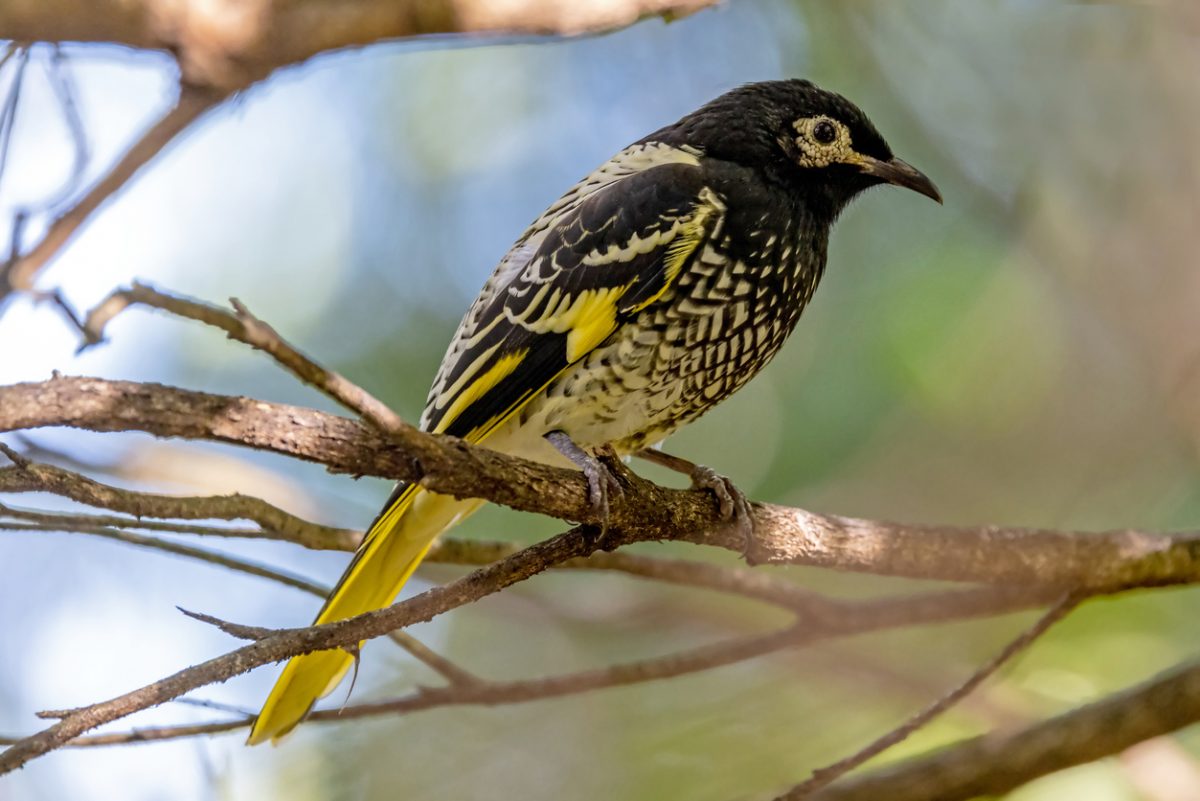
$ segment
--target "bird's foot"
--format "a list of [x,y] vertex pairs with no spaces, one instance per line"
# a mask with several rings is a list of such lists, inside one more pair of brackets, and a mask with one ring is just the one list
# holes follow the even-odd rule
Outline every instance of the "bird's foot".
[[592,455],[578,445],[564,431],[556,430],[545,435],[546,440],[582,471],[588,484],[589,502],[600,521],[599,532],[595,544],[598,549],[611,550],[614,545],[606,542],[609,530],[610,505],[612,500],[619,498],[623,495],[623,488],[614,471],[606,462],[614,462],[618,457],[607,445],[597,450],[597,455]]
[[746,495],[728,478],[703,465],[693,465],[689,474],[694,490],[704,489],[711,490],[716,497],[720,513],[723,519],[734,523],[742,538],[742,555],[750,563],[755,543],[755,519]]

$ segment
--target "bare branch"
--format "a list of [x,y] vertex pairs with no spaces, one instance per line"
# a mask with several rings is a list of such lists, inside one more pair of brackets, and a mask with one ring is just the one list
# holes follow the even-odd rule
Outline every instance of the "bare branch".
[[[63,468],[34,463],[0,442],[0,450],[21,461],[21,469],[0,468],[0,492],[50,492],[82,503],[138,516],[136,520],[108,515],[34,512],[7,507],[9,517],[35,521],[43,530],[90,532],[95,529],[132,529],[229,538],[264,538],[293,542],[308,548],[354,550],[361,538],[361,532],[322,526],[289,514],[257,498],[241,495],[206,497],[167,496],[115,488]],[[623,553],[596,553],[586,559],[568,561],[558,568],[616,571],[652,580],[729,593],[788,608],[807,605],[819,596],[794,584],[755,571],[729,568],[696,561],[654,558]],[[427,562],[482,566],[514,554],[519,548],[513,543],[445,538],[435,545],[426,557]],[[144,517],[184,519],[245,519],[257,522],[262,528],[230,528],[148,520]]]
[[[12,141],[12,135],[25,74],[30,56],[30,51],[28,45],[10,42],[5,46],[3,54],[0,58],[0,67],[6,65],[9,60],[15,58],[16,64],[8,92],[0,106],[0,179],[4,176],[8,164]],[[18,245],[20,224],[17,223],[13,244],[14,249]],[[0,272],[0,278],[4,273]]]
[[31,759],[58,748],[88,730],[180,696],[198,687],[235,676],[261,665],[316,650],[347,647],[417,622],[422,622],[451,609],[479,599],[545,570],[548,566],[588,553],[592,546],[582,531],[572,531],[530,547],[501,562],[478,570],[446,586],[433,589],[399,604],[339,622],[303,629],[285,630],[126,694],[82,709],[41,732],[24,739],[0,753],[0,774],[19,768]]
[[[51,514],[15,509],[0,504],[0,516],[30,521],[26,523],[10,523],[0,519],[0,530],[19,531],[69,531],[97,536],[137,546],[158,550],[263,578],[324,598],[329,594],[330,588],[296,575],[257,563],[205,549],[141,535],[108,525],[80,522],[80,516]],[[406,632],[394,631],[387,636],[412,655],[452,683],[471,682],[477,680],[473,675],[441,656]],[[253,629],[259,634],[247,636],[246,632],[254,628],[224,622],[206,615],[180,609],[188,616],[214,625],[232,636],[247,639],[257,639],[269,629]],[[197,533],[196,527],[192,527],[186,533]]]
[[[478,497],[515,508],[594,525],[600,521],[588,500],[586,483],[578,473],[496,453],[455,439],[408,429],[391,440],[353,421],[313,410],[238,397],[221,396],[156,385],[85,378],[57,378],[44,382],[0,387],[0,432],[56,425],[100,431],[143,431],[157,436],[212,440],[275,452],[322,464],[335,471],[417,481],[426,488],[458,497]],[[1037,584],[1093,590],[1186,583],[1200,579],[1200,538],[1194,531],[1168,536],[1139,531],[1090,533],[1035,529],[912,525],[819,514],[782,506],[756,503],[756,541],[749,556],[758,562],[801,564],[888,575],[967,581]],[[638,541],[672,539],[742,551],[743,541],[719,513],[711,493],[669,489],[628,476],[625,493],[610,509],[610,540],[614,546]]]
[[[182,614],[196,621],[210,625],[236,639],[255,641],[264,639],[280,630],[262,627],[245,625],[223,620],[207,614],[193,611],[180,607],[176,607]],[[55,715],[55,717],[63,717],[66,715]]]
[[[135,729],[128,732],[116,732],[79,738],[70,743],[65,747],[89,747],[111,745],[122,745],[153,742],[165,740],[221,733],[249,726],[253,718],[247,717],[239,720],[214,722],[183,726],[150,727]],[[0,738],[0,745],[10,746],[20,742],[22,738],[5,736]]]
[[[943,622],[1000,614],[1036,606],[1048,599],[1041,589],[1020,593],[989,588],[862,602],[830,602],[801,611],[795,624],[771,633],[750,635],[655,658],[545,678],[503,682],[486,681],[442,688],[424,688],[398,699],[315,712],[309,721],[338,721],[388,714],[402,714],[451,705],[501,705],[541,700],[608,688],[672,678],[743,661],[786,648],[801,647],[833,638],[887,628]],[[180,685],[191,683],[197,671],[211,672],[219,664],[222,675],[227,671],[245,672],[244,659],[258,659],[252,648],[331,628],[327,626],[278,632],[256,643],[104,704],[69,711],[74,718],[64,720],[39,735],[21,740],[0,740],[14,747],[0,755],[0,774],[44,752],[64,745],[95,746],[168,739],[229,731],[249,725],[250,719],[186,726],[139,729],[132,732],[62,739],[61,730],[74,730],[82,723],[87,729],[146,707],[124,708],[135,698],[144,705],[147,697],[165,701],[161,694],[176,691]],[[423,604],[432,595],[450,591],[451,587],[432,590],[394,607],[334,625],[340,626]],[[338,637],[337,642],[356,643],[355,637]],[[497,575],[506,574],[503,562],[496,567]],[[573,538],[577,531],[555,539]],[[516,556],[528,555],[530,548]]]
[[[103,526],[75,526],[70,530],[142,547],[150,548],[219,566],[239,572],[271,580],[322,597],[328,592],[327,588],[298,576],[259,564],[205,549]],[[19,517],[33,521],[28,523],[13,523],[0,521],[0,530],[19,531],[59,531],[64,530],[54,516],[14,509],[0,505],[0,516]]]
[[333,3],[305,0],[289,3],[250,0],[231,7],[195,0],[164,3],[153,0],[42,0],[38,2],[0,4],[0,29],[10,38],[21,41],[61,41],[104,42],[169,52],[178,59],[186,82],[237,91],[267,75],[276,68],[304,61],[321,52],[362,46],[388,40],[437,34],[510,35],[575,35],[615,30],[652,15],[671,19],[711,6],[715,0],[608,0],[602,3],[581,3],[576,0],[527,0],[499,3],[488,0],[343,0]]
[[83,326],[87,344],[102,342],[104,328],[111,319],[131,305],[141,304],[221,329],[231,338],[264,352],[303,382],[316,388],[349,410],[361,416],[380,430],[387,432],[411,428],[386,405],[341,375],[317,364],[285,341],[271,326],[252,315],[240,301],[231,298],[233,312],[205,303],[158,291],[143,284],[135,283],[129,288],[115,291],[89,313]]
[[932,754],[889,766],[826,788],[813,797],[813,801],[939,801],[964,801],[981,796],[997,796],[1036,778],[1123,751],[1134,744],[1200,722],[1200,663],[1194,663],[1163,673],[1152,680],[1061,715],[1019,729],[993,733],[954,744]]
[[811,777],[778,798],[777,801],[798,801],[811,798],[819,790],[905,739],[964,698],[1002,667],[1027,648],[1074,607],[1078,601],[1068,594],[1063,597],[1030,627],[1011,641],[996,655],[950,692],[923,709],[903,724],[882,736],[857,752],[828,766],[815,770]]
[[[51,210],[68,200],[77,190],[83,178],[90,156],[90,147],[84,123],[78,107],[78,94],[67,57],[59,45],[54,43],[51,55],[46,64],[46,73],[57,99],[62,118],[73,145],[73,155],[71,171],[56,195],[42,201],[39,205],[46,210]],[[59,303],[67,308],[60,297]]]
[[[212,91],[186,86],[181,89],[175,105],[163,115],[75,205],[52,222],[41,241],[26,253],[0,268],[0,303],[11,291],[32,289],[35,277],[50,261],[101,205],[111,197],[195,120],[227,96],[225,91]],[[12,6],[6,6],[0,13],[1,20]]]
[[[702,588],[737,595],[790,609],[805,607],[824,599],[821,595],[791,582],[748,569],[725,567],[698,561],[644,556],[620,552],[614,553],[597,552],[585,558],[575,559],[557,565],[555,569],[608,570],[657,581],[695,588]],[[465,565],[485,565],[515,553],[519,548],[514,543],[444,538],[435,544],[426,557],[425,562]]]
[[[161,526],[151,523],[138,523],[132,527],[175,531],[179,533],[216,534],[223,536],[250,536],[291,541],[312,549],[354,550],[361,536],[360,532],[317,524],[294,516],[258,498],[239,494],[223,496],[185,497],[163,495],[115,488],[66,469],[30,462],[0,443],[0,447],[13,458],[25,462],[10,468],[0,468],[0,493],[48,492],[91,506],[141,517],[186,520],[251,520],[263,528],[255,533],[201,527]],[[83,525],[110,525],[125,527],[134,522],[115,518],[88,518],[80,516],[77,521]]]

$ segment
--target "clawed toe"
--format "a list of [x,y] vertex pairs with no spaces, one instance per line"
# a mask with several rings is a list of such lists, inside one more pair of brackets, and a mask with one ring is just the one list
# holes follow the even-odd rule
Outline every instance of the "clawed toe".
[[571,440],[564,432],[554,431],[546,435],[546,439],[561,453],[573,462],[583,472],[588,484],[589,502],[600,521],[599,532],[596,542],[596,548],[608,550],[606,541],[609,528],[610,508],[611,500],[623,496],[623,488],[613,471],[603,460],[618,459],[612,449],[600,448],[597,457],[589,454]]
[[705,466],[696,465],[690,475],[693,489],[710,489],[716,497],[720,514],[724,520],[734,522],[742,536],[743,543],[742,554],[749,561],[755,542],[755,519],[748,500],[744,493],[728,478]]

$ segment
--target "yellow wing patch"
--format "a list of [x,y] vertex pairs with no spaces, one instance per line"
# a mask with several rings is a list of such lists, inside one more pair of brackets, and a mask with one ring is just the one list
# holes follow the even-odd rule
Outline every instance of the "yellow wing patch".
[[682,221],[681,229],[673,240],[669,244],[664,258],[665,276],[662,286],[658,291],[632,308],[633,313],[639,312],[662,297],[673,285],[684,265],[707,235],[711,218],[724,210],[724,206],[714,194],[707,191],[701,195],[701,202],[690,217]]
[[529,353],[527,348],[502,356],[490,367],[461,392],[456,397],[438,423],[433,433],[442,433],[468,408],[517,368]]
[[610,335],[615,328],[619,300],[632,284],[602,289],[586,290],[579,293],[560,318],[555,318],[555,331],[569,331],[566,346],[566,357],[569,363],[574,363]]
[[[471,429],[464,437],[469,442],[480,442],[556,379],[568,366],[577,362],[598,346],[616,330],[618,314],[641,311],[662,297],[673,285],[686,264],[700,245],[720,224],[720,215],[726,209],[720,198],[707,187],[701,191],[691,214],[677,219],[669,229],[633,238],[620,246],[610,245],[602,251],[592,251],[581,262],[594,270],[605,264],[625,262],[663,247],[661,275],[654,278],[632,277],[624,284],[574,291],[548,281],[536,289],[518,313],[505,306],[502,313],[507,322],[536,334],[566,334],[565,353],[566,364],[540,386],[530,386],[501,411]],[[444,433],[469,409],[521,365],[530,352],[526,348],[501,357],[468,384],[494,349],[478,357],[454,386],[437,397],[436,405],[450,404],[434,429],[434,433]],[[661,282],[649,297],[639,297],[635,305],[622,308],[621,301],[640,280]]]

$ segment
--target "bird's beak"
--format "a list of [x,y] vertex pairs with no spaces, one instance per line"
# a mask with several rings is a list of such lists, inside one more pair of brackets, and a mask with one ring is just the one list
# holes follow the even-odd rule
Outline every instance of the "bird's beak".
[[924,195],[941,204],[943,199],[935,184],[923,173],[901,159],[893,158],[887,161],[864,157],[860,163],[860,168],[863,173],[870,175],[890,184],[906,188]]

